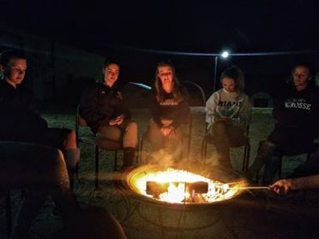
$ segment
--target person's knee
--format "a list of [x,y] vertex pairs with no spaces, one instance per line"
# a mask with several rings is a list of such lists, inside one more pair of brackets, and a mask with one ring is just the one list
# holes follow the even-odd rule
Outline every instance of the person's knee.
[[214,123],[211,130],[214,135],[224,135],[226,132],[227,125],[223,122],[218,122]]
[[65,167],[67,167],[66,166],[63,154],[59,149],[53,148],[48,148],[46,149],[38,152],[40,153],[42,157],[40,158],[41,160],[41,164],[43,168],[43,170],[47,170],[47,172],[52,172],[59,171]]
[[66,136],[65,143],[65,147],[66,149],[70,148],[72,149],[77,148],[76,138],[76,134],[74,130],[70,130],[67,134]]
[[127,129],[128,131],[137,132],[138,128],[138,126],[136,122],[131,122],[127,124]]

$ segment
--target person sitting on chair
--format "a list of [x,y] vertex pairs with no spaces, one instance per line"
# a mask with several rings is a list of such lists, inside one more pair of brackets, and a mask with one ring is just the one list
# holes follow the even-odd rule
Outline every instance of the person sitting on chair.
[[119,88],[117,82],[121,68],[117,62],[105,60],[103,67],[103,82],[98,82],[83,92],[80,103],[80,108],[79,112],[81,117],[86,121],[91,130],[99,136],[112,140],[120,142],[123,142],[123,146],[124,152],[122,169],[132,166],[137,145],[137,123],[131,120],[131,114],[122,92]]
[[152,117],[148,126],[146,135],[151,144],[152,148],[154,152],[164,148],[170,152],[172,149],[178,151],[178,146],[181,141],[181,130],[180,128],[181,124],[186,123],[190,114],[189,101],[189,96],[186,88],[179,83],[175,69],[171,63],[164,62],[160,62],[157,66],[156,70],[155,81],[151,96],[150,105],[151,115]]
[[16,142],[0,141],[0,192],[6,192],[9,190],[22,188],[26,189],[23,201],[18,211],[10,238],[11,239],[21,239],[26,237],[28,233],[33,221],[38,214],[49,194],[55,203],[60,209],[64,227],[64,230],[60,238],[76,238],[80,239],[105,238],[115,238],[124,239],[126,237],[120,225],[114,217],[103,208],[96,207],[80,208],[75,197],[72,193],[66,165],[61,151],[55,148],[35,144]]
[[262,142],[258,150],[258,154],[248,171],[247,176],[251,178],[255,176],[265,164],[263,180],[263,184],[271,184],[281,164],[281,155],[296,155],[309,152],[314,149],[314,139],[319,136],[319,131],[317,125],[319,121],[319,94],[318,89],[312,84],[314,75],[312,67],[307,64],[297,64],[292,71],[292,80],[289,81],[290,87],[281,91],[279,96],[276,98],[273,113],[273,117],[275,121],[275,126],[273,130],[266,140]]
[[80,152],[77,147],[75,131],[64,128],[48,128],[47,122],[41,117],[31,94],[27,91],[22,83],[25,77],[27,66],[27,60],[23,52],[15,50],[6,50],[1,53],[0,58],[0,110],[1,114],[0,121],[0,140],[6,141],[27,142],[40,144],[58,148],[63,152],[66,162],[70,178],[73,186],[73,180],[75,168],[80,159]]
[[244,77],[242,72],[237,66],[233,66],[226,69],[221,75],[221,81],[222,89],[219,90],[213,93],[206,103],[206,115],[207,131],[214,139],[214,143],[218,156],[218,161],[220,165],[228,168],[232,168],[230,157],[230,147],[236,142],[241,142],[244,140],[244,136],[251,119],[251,104],[248,96],[244,92]]

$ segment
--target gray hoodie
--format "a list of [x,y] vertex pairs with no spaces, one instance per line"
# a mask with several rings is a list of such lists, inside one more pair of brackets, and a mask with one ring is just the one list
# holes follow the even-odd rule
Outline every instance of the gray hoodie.
[[224,89],[220,89],[212,94],[206,103],[206,109],[205,107],[206,115],[206,121],[208,125],[208,129],[214,123],[217,118],[226,117],[230,118],[232,120],[232,124],[245,130],[250,123],[251,117],[251,104],[249,98],[245,93],[229,92],[225,91]]

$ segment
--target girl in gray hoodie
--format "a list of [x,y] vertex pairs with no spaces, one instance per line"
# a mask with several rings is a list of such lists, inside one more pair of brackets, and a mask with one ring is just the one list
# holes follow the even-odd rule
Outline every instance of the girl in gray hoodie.
[[221,75],[221,81],[222,89],[219,90],[213,93],[206,103],[206,115],[207,131],[210,136],[214,145],[215,145],[218,157],[218,162],[223,166],[231,168],[230,155],[230,147],[244,144],[245,134],[246,130],[250,123],[251,115],[251,104],[248,96],[244,92],[244,77],[242,72],[237,66],[233,66],[226,69]]

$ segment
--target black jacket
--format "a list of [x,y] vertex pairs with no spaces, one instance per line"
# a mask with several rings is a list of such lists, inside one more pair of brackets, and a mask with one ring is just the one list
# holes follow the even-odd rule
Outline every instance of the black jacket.
[[111,88],[103,83],[97,83],[85,91],[82,95],[80,105],[80,114],[83,119],[85,119],[87,123],[91,128],[93,132],[96,132],[99,126],[105,125],[109,125],[109,121],[116,118],[117,116],[124,115],[124,120],[131,120],[131,113],[123,97],[123,93],[115,85]]
[[173,120],[172,127],[176,128],[180,126],[180,124],[185,123],[190,112],[189,103],[189,96],[187,91],[185,87],[181,86],[180,87],[180,91],[183,98],[182,101],[178,102],[174,102],[170,101],[173,99],[173,95],[171,92],[170,94],[164,93],[164,101],[161,103],[157,101],[156,95],[156,91],[153,87],[152,91],[152,95],[150,103],[150,108],[154,122],[160,127],[164,126],[163,125],[160,119],[164,119]]
[[1,114],[0,121],[0,140],[14,141],[33,142],[33,140],[47,129],[47,122],[40,116],[39,112],[36,107],[34,100],[31,94],[19,85],[16,89],[11,85],[2,79],[0,82],[0,110]]
[[319,120],[319,93],[317,88],[313,87],[308,87],[301,91],[297,91],[294,89],[289,89],[282,91],[280,95],[276,98],[273,112],[273,116],[275,120],[275,127],[267,139],[275,144],[280,152],[286,155],[295,155],[307,152],[313,148],[313,139],[319,136],[318,124]]
[[319,120],[319,93],[318,88],[314,87],[307,87],[306,89],[299,91],[294,90],[296,89],[288,89],[281,92],[281,94],[276,97],[273,112],[273,117],[275,120],[275,124],[277,127],[294,128],[302,128],[311,130],[318,126]]

